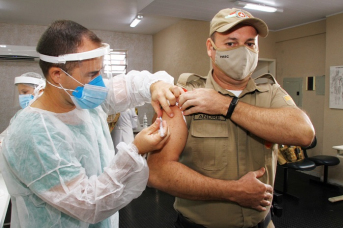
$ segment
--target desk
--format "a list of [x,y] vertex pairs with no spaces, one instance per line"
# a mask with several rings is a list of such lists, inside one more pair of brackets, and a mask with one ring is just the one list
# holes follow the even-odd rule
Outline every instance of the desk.
[[4,181],[2,175],[0,171],[0,227],[4,227],[3,226],[7,211],[10,199],[10,196],[8,192]]
[[[340,146],[333,146],[332,148],[336,150],[337,150],[337,156],[343,158],[343,145],[338,145]],[[343,200],[343,195],[339,196],[329,198],[330,203],[331,202],[335,202]]]
[[333,146],[332,148],[337,150],[337,156],[342,156],[343,158],[343,145],[338,145],[340,146]]

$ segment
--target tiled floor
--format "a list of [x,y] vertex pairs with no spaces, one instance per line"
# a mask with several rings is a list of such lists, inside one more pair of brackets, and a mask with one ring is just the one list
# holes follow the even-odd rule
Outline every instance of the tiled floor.
[[[309,181],[313,177],[306,174],[290,170],[289,173],[289,193],[298,196],[299,200],[285,195],[282,202],[283,214],[281,217],[272,217],[276,228],[343,228],[343,201],[334,203],[329,202],[327,198],[339,195],[343,195],[343,188],[338,187],[326,186]],[[134,200],[127,206],[120,211],[120,228],[173,228],[173,223],[176,217],[176,214],[173,208],[174,197],[152,188],[147,188],[140,197]],[[275,185],[276,189],[282,189],[283,177],[282,169],[278,169]]]
[[[310,181],[310,179],[316,179],[311,176],[293,170],[289,170],[288,194],[289,193],[296,196],[300,199],[298,200],[288,196],[287,195],[283,196],[283,201],[282,205],[283,209],[283,216],[279,217],[274,217],[273,221],[277,228],[343,228],[343,201],[333,203],[328,201],[328,198],[336,196],[343,195],[343,188],[335,186],[319,184],[318,182]],[[275,187],[277,189],[282,189],[282,169],[278,169]]]

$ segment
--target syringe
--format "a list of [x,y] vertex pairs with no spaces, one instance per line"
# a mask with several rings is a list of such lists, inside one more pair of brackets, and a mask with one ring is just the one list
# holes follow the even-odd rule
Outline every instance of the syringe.
[[162,117],[158,117],[160,118],[160,127],[159,132],[160,130],[160,136],[163,137],[164,137],[164,131],[162,121],[163,123]]

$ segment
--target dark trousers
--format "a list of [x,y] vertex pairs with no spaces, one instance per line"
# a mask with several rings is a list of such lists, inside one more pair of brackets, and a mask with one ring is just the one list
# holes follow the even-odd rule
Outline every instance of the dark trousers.
[[[177,228],[205,228],[207,227],[191,222],[184,217],[181,213],[178,213],[177,219],[175,223],[174,222],[174,227]],[[267,228],[267,227],[271,220],[271,213],[269,212],[266,217],[264,221],[260,222],[260,223],[253,227],[251,228]]]

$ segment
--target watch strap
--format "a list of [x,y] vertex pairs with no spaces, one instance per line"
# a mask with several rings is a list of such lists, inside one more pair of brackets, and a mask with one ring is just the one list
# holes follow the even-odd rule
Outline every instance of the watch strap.
[[225,118],[227,119],[231,119],[232,114],[239,100],[238,97],[233,97],[232,99],[226,115]]

